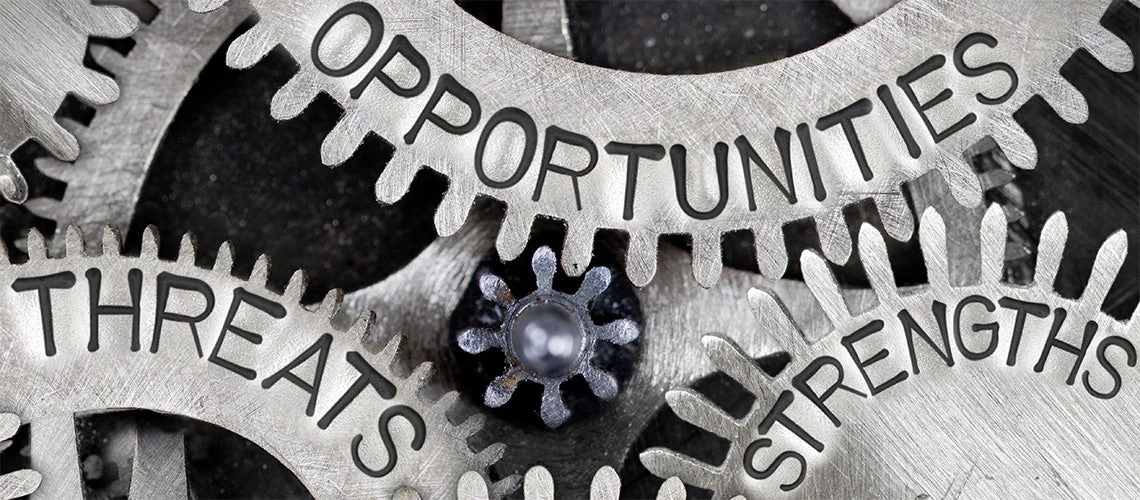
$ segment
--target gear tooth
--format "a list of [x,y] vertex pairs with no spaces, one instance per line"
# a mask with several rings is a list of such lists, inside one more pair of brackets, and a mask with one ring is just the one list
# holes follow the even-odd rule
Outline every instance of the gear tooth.
[[872,197],[880,216],[884,228],[889,236],[897,241],[908,241],[914,233],[914,220],[905,198],[901,193],[891,194],[877,195]]
[[721,236],[718,232],[709,233],[701,232],[693,235],[693,272],[698,284],[705,288],[709,288],[716,284],[723,270],[723,264],[721,250]]
[[553,290],[553,281],[557,268],[557,259],[552,249],[548,246],[544,245],[536,250],[533,254],[531,260],[531,265],[532,271],[536,279],[536,283],[539,290]]
[[487,483],[479,473],[474,471],[468,471],[461,476],[457,484],[456,497],[461,500],[489,500],[490,494]]
[[[348,337],[352,339],[366,339],[372,330],[376,320],[376,315],[374,311],[369,310],[360,314],[352,324],[347,332]],[[397,335],[402,343],[403,336]]]
[[[482,467],[487,467],[499,461],[505,455],[506,449],[506,445],[502,443],[494,443],[486,447],[475,455],[474,461]],[[492,485],[492,489],[499,492],[503,489],[511,490],[518,486],[519,477],[512,475]]]
[[[777,296],[771,290],[760,288],[751,288],[747,294],[750,310],[754,318],[761,324],[767,325],[768,330],[764,332],[767,338],[776,342],[775,349],[796,355],[806,349],[806,339],[796,326],[789,320],[790,316]],[[766,346],[771,344],[765,341]]]
[[321,158],[324,165],[335,166],[344,163],[356,152],[366,135],[370,130],[359,115],[349,113],[343,116],[326,136],[321,146]]
[[524,498],[527,500],[546,500],[555,498],[553,479],[550,473],[545,467],[539,465],[531,468],[526,472],[524,480]]
[[270,265],[270,259],[267,255],[263,254],[257,258],[254,264],[248,281],[253,284],[259,287],[265,287],[268,280]]
[[[419,163],[402,148],[397,148],[387,166],[381,173],[375,185],[375,195],[378,202],[385,205],[393,204],[402,198],[408,191],[419,169]],[[418,165],[412,168],[408,165]],[[451,182],[452,187],[457,183]]]
[[0,152],[0,192],[6,200],[15,203],[23,203],[27,199],[28,191],[27,183],[23,175],[8,155]]
[[973,171],[972,167],[964,160],[951,159],[940,163],[935,169],[942,175],[948,189],[958,204],[964,207],[974,207],[980,205],[983,200],[983,195],[980,182],[977,175]]
[[212,11],[220,8],[230,1],[228,0],[189,0],[189,8],[195,12],[203,13]]
[[157,257],[159,250],[159,236],[157,227],[153,225],[149,225],[144,229],[142,237],[141,254],[144,256]]
[[301,114],[317,96],[319,87],[314,83],[312,78],[305,72],[300,72],[296,74],[275,93],[271,101],[271,116],[278,120],[289,120]]
[[833,327],[838,328],[847,322],[851,317],[850,313],[838,289],[837,283],[832,272],[823,258],[814,252],[805,250],[801,256],[801,267],[804,280],[827,316]]
[[657,264],[658,239],[655,233],[631,233],[629,235],[629,245],[626,257],[626,273],[631,282],[638,287],[643,287],[652,279],[656,272]]
[[602,401],[612,401],[616,396],[619,389],[617,381],[612,375],[588,363],[584,368],[582,374],[587,381],[589,387],[594,395]]
[[1084,96],[1066,79],[1058,75],[1050,80],[1039,92],[1058,115],[1068,123],[1077,124],[1084,123],[1088,118],[1089,113],[1088,104]]
[[[456,405],[459,399],[458,391],[452,390],[446,393],[437,400],[433,405],[441,414],[451,411]],[[474,415],[482,415],[477,413]]]
[[[407,341],[404,336],[398,334],[390,338],[381,351],[380,355],[383,359],[392,360],[396,360],[403,350]],[[363,318],[364,314],[360,317]],[[360,319],[357,320],[359,323]]]
[[1132,52],[1127,42],[1108,30],[1099,25],[1095,25],[1085,32],[1079,42],[1101,65],[1116,73],[1124,73],[1129,72],[1133,69],[1134,61]]
[[117,76],[119,76],[123,73],[128,71],[129,64],[124,56],[116,51],[105,45],[99,44],[93,44],[90,53],[96,64]]
[[1067,219],[1063,212],[1055,212],[1045,223],[1040,234],[1036,260],[1036,266],[1034,274],[1034,282],[1036,286],[1041,287],[1048,291],[1054,290],[1054,286],[1069,234]]
[[573,296],[574,300],[583,306],[586,307],[607,288],[608,288],[612,281],[611,271],[606,267],[597,267],[589,270],[585,275],[578,289]]
[[437,232],[442,238],[455,234],[463,225],[467,219],[471,208],[474,202],[474,194],[465,189],[461,189],[457,184],[453,184],[444,196],[434,216],[434,221]]
[[819,236],[821,250],[829,261],[839,264],[847,263],[851,253],[852,243],[849,229],[844,221],[841,213],[835,212],[829,212],[824,214],[818,215],[814,218]]
[[60,201],[52,198],[40,197],[26,201],[24,205],[32,214],[45,219],[56,220],[60,220],[62,215],[62,205]]
[[320,313],[330,320],[339,313],[343,299],[343,292],[338,289],[332,289],[327,292],[318,309]]
[[718,487],[724,487],[722,473],[708,464],[698,461],[669,449],[654,447],[641,452],[638,457],[643,466],[656,476],[663,478],[678,478],[685,483],[699,487],[714,490]]
[[79,16],[75,19],[83,24],[84,31],[91,36],[106,38],[124,38],[132,34],[137,28],[140,20],[130,11],[122,7],[110,5],[93,5],[88,8],[86,16]]
[[785,274],[788,260],[787,251],[784,240],[782,226],[768,222],[764,222],[752,229],[757,264],[762,276],[771,279],[779,279]]
[[228,274],[232,272],[233,262],[233,247],[231,243],[226,241],[219,246],[213,268],[215,272],[220,273]]
[[229,67],[237,69],[245,69],[252,66],[269,54],[276,44],[272,37],[272,33],[266,22],[259,22],[244,34],[240,36],[231,43],[226,55],[226,62]]
[[177,261],[180,264],[193,266],[197,257],[197,241],[193,234],[188,232],[184,234],[180,242]]
[[1011,164],[1022,169],[1032,169],[1036,166],[1038,158],[1037,146],[1032,139],[1011,115],[994,121],[992,128],[992,135],[994,139],[1000,146],[1002,151]]
[[65,237],[65,251],[67,257],[81,257],[86,256],[84,238],[80,229],[77,225],[69,225],[66,230]]
[[733,442],[741,433],[742,427],[738,421],[714,403],[702,395],[690,389],[686,388],[677,390],[671,390],[666,393],[666,401],[674,413],[683,420],[697,426],[722,438]]
[[589,265],[593,258],[593,251],[595,231],[592,226],[579,222],[567,222],[567,232],[564,242],[561,258],[562,270],[569,276],[579,276],[588,269]]
[[104,256],[120,255],[122,243],[121,233],[117,227],[110,225],[104,225],[102,229],[101,241],[102,245],[101,251]]
[[76,84],[73,94],[82,101],[94,105],[104,105],[117,101],[121,93],[115,80],[110,77],[92,70],[87,70],[80,73],[80,82]]
[[61,117],[57,119],[60,126],[70,134],[85,143],[91,142],[89,139],[88,134],[89,128],[85,125],[69,117]]
[[1094,308],[1098,309],[1102,306],[1107,295],[1115,281],[1127,255],[1128,249],[1128,236],[1122,229],[1114,233],[1102,244],[1097,253],[1089,280],[1081,297],[1081,303],[1082,307]]
[[656,500],[682,500],[686,498],[686,490],[682,481],[678,477],[674,476],[665,480],[657,493]]
[[461,439],[466,440],[481,430],[485,422],[486,418],[482,413],[475,413],[456,426],[454,428],[457,436]]
[[592,479],[590,489],[590,500],[618,500],[621,488],[621,483],[620,478],[614,469],[607,465],[598,469]]
[[922,215],[919,228],[920,234],[920,243],[927,271],[927,280],[932,286],[942,290],[948,289],[950,285],[948,268],[949,262],[946,247],[946,227],[940,214],[932,207],[928,207]]
[[883,239],[877,230],[869,224],[865,223],[860,227],[859,238],[859,255],[873,290],[883,307],[898,304],[899,297],[894,275],[887,253],[886,247]]
[[80,147],[77,139],[58,123],[53,120],[35,121],[33,137],[51,154],[57,158],[67,161],[74,161],[78,156]]
[[[418,389],[426,386],[431,377],[434,375],[435,370],[434,365],[430,362],[423,362],[416,366],[406,378],[412,385]],[[392,361],[393,365],[398,364],[399,360],[394,358]]]
[[65,162],[54,158],[46,157],[38,158],[34,161],[37,169],[46,176],[67,183],[72,182],[75,177],[72,163]]
[[283,295],[291,302],[300,302],[307,287],[307,274],[302,270],[298,268],[291,276],[287,284]]
[[995,203],[990,205],[983,218],[980,235],[981,259],[981,274],[980,279],[981,283],[996,283],[1001,281],[1003,277],[1006,243],[1008,230],[1006,217],[1000,205]]
[[33,228],[29,230],[26,239],[27,251],[30,260],[38,260],[47,258],[47,251],[44,236],[37,229]]
[[542,397],[540,412],[542,419],[546,426],[552,429],[561,426],[570,417],[570,411],[567,407],[561,393],[560,384],[554,384],[545,386]]
[[743,351],[734,341],[722,335],[705,335],[701,340],[707,355],[716,367],[723,373],[739,383],[747,390],[758,397],[763,396],[769,389],[771,385],[771,377],[764,373],[748,354]]
[[533,215],[516,208],[508,207],[496,240],[496,249],[502,261],[512,261],[521,255],[525,248],[534,219]]

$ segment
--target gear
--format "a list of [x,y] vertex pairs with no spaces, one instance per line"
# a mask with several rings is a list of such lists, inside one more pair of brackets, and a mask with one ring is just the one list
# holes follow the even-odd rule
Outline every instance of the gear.
[[[42,481],[42,476],[34,470],[24,469],[0,476],[0,499],[8,500],[26,496],[36,491]],[[17,415],[10,413],[0,413],[0,452],[12,444],[10,439],[15,435],[21,424],[20,419]]]
[[594,394],[604,401],[612,400],[618,394],[618,383],[616,379],[593,364],[596,345],[600,340],[623,346],[633,341],[640,335],[636,323],[626,318],[604,325],[595,325],[589,314],[589,304],[610,285],[610,269],[603,267],[592,268],[586,275],[579,290],[573,295],[553,290],[553,281],[556,269],[556,257],[550,247],[541,247],[532,257],[532,267],[539,287],[535,292],[519,300],[514,298],[507,284],[500,278],[491,274],[482,275],[479,282],[484,298],[506,308],[505,320],[497,330],[474,328],[459,333],[459,346],[473,355],[494,347],[505,353],[509,364],[507,371],[488,386],[484,401],[487,406],[500,407],[508,401],[521,381],[531,381],[543,385],[541,416],[546,425],[552,428],[560,426],[571,415],[561,395],[561,384],[576,376],[583,376]]
[[114,6],[97,6],[81,0],[14,0],[4,4],[4,15],[0,16],[0,67],[4,67],[4,75],[0,82],[0,117],[4,118],[0,131],[0,192],[6,200],[21,203],[27,198],[27,183],[9,155],[26,141],[34,138],[55,156],[65,160],[74,160],[79,152],[79,144],[71,133],[52,118],[68,92],[93,104],[105,104],[118,98],[118,88],[112,79],[84,67],[82,63],[89,36],[120,38],[129,35],[137,26],[137,20],[128,10]]
[[[749,334],[752,328],[737,321],[749,312],[742,298],[758,276],[730,268],[721,284],[710,290],[702,289],[687,272],[691,258],[678,248],[666,243],[662,249],[663,275],[635,293],[644,317],[644,339],[631,372],[622,384],[621,395],[588,418],[576,418],[555,431],[539,426],[523,425],[503,414],[489,412],[485,431],[474,437],[475,444],[502,440],[510,450],[494,467],[501,475],[522,474],[538,463],[550,469],[559,490],[583,491],[589,488],[594,470],[607,466],[620,470],[635,448],[635,441],[665,403],[665,394],[670,388],[691,384],[716,369],[702,353],[700,339],[692,331],[721,331],[741,338],[746,349],[765,350],[771,341]],[[345,310],[350,316],[375,308],[381,330],[395,332],[422,330],[437,334],[409,336],[407,354],[411,362],[432,362],[439,370],[441,385],[462,388],[465,376],[458,358],[469,355],[453,346],[454,338],[446,334],[452,313],[464,299],[465,291],[478,273],[480,261],[493,250],[496,227],[489,217],[478,214],[453,237],[438,239],[403,269],[375,285],[346,295]],[[769,282],[801,329],[821,336],[828,326],[822,311],[802,282],[782,280]],[[869,290],[844,290],[845,299],[857,304],[869,304],[873,298]],[[483,392],[470,391],[474,405],[482,402]]]
[[712,490],[715,498],[791,495],[810,498],[955,496],[982,497],[1030,493],[1036,496],[1097,497],[1140,488],[1133,451],[1140,441],[1124,424],[1138,411],[1135,339],[1140,313],[1124,324],[1099,310],[1125,257],[1126,237],[1120,231],[1102,245],[1086,289],[1078,300],[1060,297],[1052,290],[1068,231],[1064,215],[1056,214],[1044,225],[1033,283],[1024,287],[1001,283],[1005,246],[1005,215],[993,205],[983,219],[981,274],[974,283],[957,287],[950,282],[943,220],[931,209],[925,213],[919,228],[931,285],[902,295],[895,286],[881,235],[866,225],[859,234],[860,252],[880,304],[856,315],[843,302],[822,258],[807,252],[803,258],[806,279],[835,330],[808,346],[770,294],[757,288],[748,295],[763,332],[774,335],[792,360],[775,379],[762,372],[743,350],[725,336],[709,335],[702,340],[713,363],[758,398],[746,415],[736,419],[699,394],[687,389],[670,391],[666,398],[676,415],[732,443],[722,464],[707,464],[666,448],[643,451],[641,462],[657,476],[677,476],[690,485]]
[[[523,499],[528,500],[540,500],[557,498],[553,478],[548,470],[540,465],[527,470],[523,483]],[[605,466],[595,472],[589,488],[591,500],[617,500],[621,492],[621,481],[616,471],[611,467]],[[457,495],[461,498],[476,500],[484,500],[489,498],[487,485],[476,473],[461,479]],[[670,478],[663,484],[655,498],[659,500],[680,500],[685,498],[684,485],[676,478]],[[570,497],[563,492],[559,491],[562,497]]]
[[[283,294],[265,288],[269,260],[260,257],[248,281],[230,275],[232,252],[224,244],[212,269],[196,268],[193,239],[185,236],[177,262],[158,260],[156,234],[145,232],[141,257],[120,256],[118,232],[105,230],[101,256],[87,255],[81,233],[73,227],[66,234],[66,258],[48,258],[43,238],[34,232],[28,237],[30,262],[3,267],[0,298],[7,313],[0,320],[0,377],[5,389],[0,395],[0,408],[18,413],[33,423],[57,421],[60,415],[119,408],[139,408],[181,415],[220,426],[253,441],[286,465],[315,497],[391,495],[405,491],[432,498],[455,490],[461,475],[470,470],[484,471],[505,453],[503,445],[491,445],[476,454],[466,442],[482,426],[482,416],[469,417],[456,426],[448,415],[458,400],[454,391],[432,401],[423,393],[433,367],[423,363],[403,377],[398,360],[404,337],[376,344],[382,333],[372,329],[373,313],[364,314],[345,332],[330,323],[340,308],[341,293],[331,291],[319,307],[311,310],[297,304],[305,286],[304,273],[296,272]],[[517,477],[493,483],[495,496],[513,488]],[[50,481],[68,481],[52,476],[52,470],[37,467]]]
[[72,224],[91,234],[108,224],[124,231],[128,229],[144,181],[159,144],[181,103],[210,57],[251,12],[239,6],[203,16],[190,14],[184,0],[150,0],[158,9],[157,15],[147,23],[143,23],[131,37],[135,44],[126,57],[104,45],[93,45],[91,53],[97,63],[112,73],[122,90],[120,98],[114,102],[97,108],[95,116],[88,127],[71,121],[67,126],[76,136],[85,153],[72,165],[52,158],[37,159],[36,166],[44,174],[68,184],[62,199],[34,198],[26,205],[35,215],[56,221],[59,234]]
[[[249,67],[280,44],[298,61],[301,70],[276,94],[271,111],[278,118],[297,116],[319,92],[333,96],[347,112],[325,140],[321,154],[328,165],[345,161],[369,132],[401,145],[377,184],[377,197],[385,203],[399,199],[423,164],[448,176],[453,182],[435,217],[439,234],[450,235],[462,225],[475,198],[482,195],[504,200],[508,208],[496,247],[505,260],[522,253],[534,219],[540,215],[565,221],[568,230],[561,263],[569,275],[587,270],[596,231],[609,228],[630,234],[626,271],[636,285],[646,284],[656,271],[658,238],[662,234],[692,235],[695,276],[709,286],[721,275],[721,236],[735,230],[753,231],[759,268],[768,276],[782,275],[787,259],[779,228],[796,219],[815,218],[824,254],[837,263],[849,259],[851,241],[841,216],[842,207],[869,198],[877,205],[889,235],[908,238],[914,227],[898,185],[933,169],[944,175],[959,202],[979,204],[981,187],[961,154],[985,136],[994,137],[1017,167],[1032,168],[1037,148],[1011,116],[1031,96],[1041,94],[1066,121],[1080,122],[1088,115],[1085,100],[1057,71],[1076,49],[1085,48],[1111,69],[1124,72],[1132,65],[1128,45],[1097,23],[1111,0],[1053,1],[1030,10],[1015,0],[970,4],[940,0],[909,0],[847,35],[820,48],[767,65],[716,74],[666,76],[629,73],[584,65],[531,49],[469,17],[451,2],[407,0],[401,2],[253,1],[261,21],[231,45],[226,59],[232,67]],[[190,0],[193,9],[208,12],[226,0]],[[545,127],[539,152],[539,126]]]

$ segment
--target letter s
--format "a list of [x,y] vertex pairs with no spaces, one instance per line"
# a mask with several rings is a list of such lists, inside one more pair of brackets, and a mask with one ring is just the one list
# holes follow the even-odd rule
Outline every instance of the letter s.
[[787,492],[791,491],[798,487],[804,479],[806,474],[806,461],[800,453],[792,451],[786,451],[777,456],[769,466],[762,471],[756,470],[752,465],[755,454],[760,450],[772,446],[772,439],[762,438],[751,443],[745,450],[743,457],[743,463],[746,473],[751,477],[758,480],[765,480],[772,476],[786,460],[793,459],[799,462],[799,474],[793,482],[780,485],[781,490]]
[[1011,97],[1018,86],[1018,77],[1013,67],[1006,63],[1000,62],[985,64],[975,67],[968,66],[965,62],[964,57],[967,50],[976,45],[983,44],[991,48],[996,47],[998,42],[994,37],[988,34],[976,32],[966,36],[959,42],[954,51],[953,58],[955,67],[960,74],[969,77],[976,77],[997,71],[1005,73],[1010,80],[1009,88],[1002,94],[992,98],[978,92],[976,98],[980,103],[988,105],[995,105],[1003,103]]
[[354,463],[359,470],[369,476],[380,479],[393,471],[396,465],[397,459],[397,452],[388,424],[394,417],[402,417],[412,425],[414,430],[414,436],[410,446],[414,451],[421,449],[426,438],[426,425],[422,417],[413,409],[404,405],[398,405],[385,410],[379,418],[378,425],[381,438],[387,453],[388,460],[384,467],[378,470],[371,469],[361,461],[359,451],[360,445],[363,439],[363,435],[358,435],[352,440],[351,453]]

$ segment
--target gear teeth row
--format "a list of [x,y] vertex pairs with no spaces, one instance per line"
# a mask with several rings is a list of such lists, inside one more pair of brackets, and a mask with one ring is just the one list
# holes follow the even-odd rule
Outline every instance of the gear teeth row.
[[123,91],[122,99],[96,106],[94,118],[87,127],[63,117],[58,122],[77,139],[84,153],[73,163],[45,157],[36,160],[36,167],[47,176],[68,184],[61,200],[45,197],[31,199],[25,204],[33,214],[56,222],[59,233],[74,223],[90,234],[109,223],[123,230],[128,228],[146,175],[156,152],[155,148],[179,109],[179,105],[207,62],[228,36],[251,12],[247,9],[236,8],[203,16],[191,13],[183,0],[152,0],[159,11],[149,23],[142,23],[131,37],[135,44],[126,56],[105,45],[92,42],[89,52],[96,63],[112,73]]
[[[27,183],[8,154],[30,139],[34,139],[53,155],[68,162],[79,155],[80,142],[69,130],[70,126],[55,121],[53,115],[68,92],[91,104],[106,104],[119,98],[119,88],[111,78],[84,67],[82,62],[87,46],[88,36],[122,38],[132,33],[139,23],[136,17],[123,7],[59,0],[30,1],[10,4],[0,22],[0,31],[7,35],[0,37],[0,66],[5,67],[5,79],[0,84],[3,113],[7,122],[0,130],[0,192],[9,201],[23,203],[27,196]],[[53,88],[41,87],[51,81]],[[40,57],[27,57],[33,52]]]
[[[399,374],[406,371],[402,365],[406,338],[402,335],[395,335],[386,340],[379,349],[378,358],[388,360],[387,371],[402,380],[402,384],[416,394],[416,398],[428,409],[422,416],[432,428],[442,430],[455,440],[465,443],[482,429],[486,417],[476,412],[459,423],[454,423],[446,416],[459,406],[458,394],[453,390],[433,400],[425,393],[434,374],[434,368],[431,362],[420,363],[404,375]],[[133,258],[122,254],[122,238],[119,230],[113,226],[103,226],[99,240],[102,246],[96,247],[84,237],[81,228],[72,225],[56,238],[64,240],[56,244],[66,252],[61,256],[49,256],[49,243],[38,230],[32,229],[26,239],[29,262],[81,259],[95,259],[116,257]],[[248,280],[234,274],[233,246],[228,241],[220,245],[212,269],[217,274],[241,279],[250,286],[281,297],[290,303],[299,305],[304,292],[306,278],[302,271],[295,272],[283,292],[272,291],[268,284],[270,259],[263,254],[256,260]],[[375,312],[368,310],[360,314],[347,329],[335,327],[333,319],[340,314],[343,297],[341,290],[331,290],[314,313],[328,320],[330,329],[367,346],[374,343],[379,334],[374,327],[376,316]],[[507,447],[501,443],[495,443],[475,452],[467,443],[465,453],[470,464],[485,471],[504,456]],[[139,258],[158,259],[159,233],[153,225],[144,230]],[[181,238],[179,254],[174,262],[195,266],[197,245],[194,237],[189,233]],[[518,487],[520,477],[510,476],[493,482],[488,491],[497,499]],[[6,248],[0,244],[0,263],[9,264]],[[482,478],[478,472],[473,472],[475,476]],[[5,484],[0,476],[0,486]],[[407,494],[416,494],[408,489]]]
[[[1039,59],[1024,64],[1020,82],[1011,96],[983,118],[985,126],[968,129],[955,141],[972,143],[990,135],[1002,145],[1010,160],[1020,168],[1033,168],[1037,160],[1037,147],[1013,117],[1013,112],[1034,95],[1041,95],[1065,120],[1076,123],[1087,119],[1088,105],[1083,96],[1057,72],[1061,63],[1080,47],[1088,50],[1103,64],[1114,71],[1131,69],[1131,51],[1126,43],[1098,24],[1091,10],[1103,8],[1101,4],[1090,0],[1084,8],[1057,8],[1054,12],[1073,14],[1056,53],[1043,48]],[[978,206],[982,200],[982,186],[970,167],[954,152],[943,148],[921,166],[907,165],[890,174],[893,185],[872,193],[840,195],[826,207],[804,215],[815,222],[823,254],[833,263],[847,263],[852,251],[851,230],[844,220],[842,209],[869,197],[877,207],[888,235],[900,241],[911,237],[915,225],[899,187],[930,169],[942,172],[955,198],[965,206]],[[297,116],[319,93],[327,93],[341,103],[346,112],[322,143],[322,161],[333,166],[346,160],[369,132],[376,132],[394,145],[390,124],[408,121],[397,113],[401,103],[381,92],[367,92],[350,98],[347,87],[331,84],[307,62],[275,95],[270,113],[281,120]],[[721,240],[726,232],[749,230],[754,232],[757,264],[764,275],[772,279],[784,275],[787,257],[780,230],[786,221],[771,220],[737,228],[718,227],[716,223],[687,230],[693,241],[693,273],[699,285],[711,287],[722,273]],[[520,255],[530,237],[530,229],[537,216],[552,217],[566,222],[567,236],[561,264],[567,275],[576,276],[585,271],[592,255],[593,235],[599,230],[620,227],[591,221],[586,217],[564,217],[508,202],[507,213],[495,245],[501,257],[507,261]],[[406,194],[417,171],[425,165],[451,177],[464,170],[444,153],[400,146],[377,182],[376,198],[383,203],[393,203]],[[301,50],[281,38],[297,29],[295,12],[290,17],[266,7],[261,21],[231,45],[226,61],[234,68],[251,67],[282,42],[291,51]],[[680,234],[676,227],[621,228],[630,237],[626,272],[636,286],[644,286],[656,274],[657,240],[663,234]],[[453,178],[434,218],[439,234],[451,235],[465,222],[476,197],[493,194],[465,178]],[[200,11],[215,9],[226,3],[222,0],[191,0],[191,8]],[[295,54],[301,62],[307,54]]]
[[[669,405],[680,418],[733,443],[722,465],[714,466],[665,448],[651,448],[640,455],[641,462],[658,477],[678,476],[688,484],[712,490],[714,499],[738,493],[734,488],[742,488],[731,477],[731,464],[739,464],[742,436],[754,434],[756,419],[764,416],[761,401],[771,401],[779,390],[776,379],[792,376],[782,372],[775,376],[767,375],[733,340],[717,335],[708,335],[701,338],[708,355],[719,370],[737,382],[758,399],[749,414],[738,420],[703,395],[686,387],[669,391],[666,398]],[[981,273],[973,283],[960,286],[951,283],[946,245],[946,224],[934,209],[925,210],[919,226],[920,241],[928,275],[928,288],[911,293],[942,297],[954,297],[954,288],[982,287],[986,289],[1023,288],[1003,283],[1003,267],[1006,255],[1006,213],[995,203],[986,211],[981,228]],[[851,332],[867,322],[867,317],[880,317],[876,311],[851,312],[840,293],[839,288],[824,259],[814,251],[804,251],[801,262],[805,282],[836,332]],[[1097,254],[1085,291],[1069,310],[1069,316],[1079,323],[1101,313],[1101,308],[1126,258],[1128,246],[1126,232],[1118,231],[1104,241]],[[793,362],[807,360],[817,355],[809,342],[791,320],[777,297],[768,290],[753,288],[749,293],[750,304],[763,332],[773,340],[776,349],[789,354]],[[878,303],[874,310],[896,311],[905,306],[904,297],[896,285],[882,236],[870,225],[864,223],[859,234],[859,255]],[[1033,283],[1027,286],[1049,296],[1058,297],[1054,285],[1068,234],[1068,223],[1063,213],[1056,213],[1049,218],[1042,229]],[[1140,307],[1124,326],[1127,334],[1140,334]]]
[[[570,494],[555,491],[554,479],[548,470],[541,466],[534,466],[527,471],[523,480],[523,500],[551,500],[555,498],[586,497],[580,494]],[[597,470],[592,480],[588,497],[591,500],[618,500],[621,493],[621,482],[617,472],[611,467],[605,466]],[[481,476],[474,472],[469,472],[460,479],[456,494],[460,498],[474,500],[486,500],[494,497]],[[674,476],[665,481],[654,498],[658,500],[681,500],[686,498],[686,491],[683,483]]]

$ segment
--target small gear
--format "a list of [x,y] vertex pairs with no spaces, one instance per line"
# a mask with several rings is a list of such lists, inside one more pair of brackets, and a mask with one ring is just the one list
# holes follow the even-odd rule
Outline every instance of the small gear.
[[[934,0],[906,0],[839,39],[811,51],[758,67],[704,75],[656,75],[631,73],[584,65],[530,48],[481,24],[452,3],[426,0],[340,2],[254,0],[260,22],[231,45],[226,59],[232,67],[249,67],[280,45],[297,60],[300,70],[274,97],[271,113],[281,119],[297,116],[320,92],[331,96],[347,111],[325,140],[321,156],[329,165],[346,161],[367,134],[375,133],[399,147],[377,184],[377,199],[388,203],[400,198],[424,165],[448,176],[452,183],[436,214],[437,231],[450,236],[465,222],[474,199],[482,195],[506,201],[507,209],[496,249],[508,261],[523,252],[536,216],[555,218],[567,224],[562,264],[568,275],[578,275],[588,269],[597,230],[628,232],[627,273],[636,285],[645,285],[657,270],[658,237],[668,233],[692,236],[694,274],[703,285],[712,285],[722,272],[721,237],[730,231],[749,230],[754,234],[759,269],[767,276],[782,276],[787,260],[780,227],[795,220],[814,218],[824,254],[834,262],[847,262],[852,243],[841,213],[844,207],[869,199],[876,204],[888,233],[897,240],[910,237],[914,224],[898,186],[928,172],[941,172],[958,202],[974,206],[981,201],[980,184],[961,154],[986,136],[994,137],[1016,167],[1033,168],[1037,148],[1012,116],[1031,96],[1042,95],[1067,122],[1082,122],[1088,114],[1084,98],[1058,71],[1076,49],[1085,48],[1113,71],[1127,71],[1132,63],[1128,46],[1098,23],[1112,0],[1049,1],[1028,10],[1017,0],[975,3]],[[224,5],[226,0],[190,0],[193,9],[206,12]]]
[[685,483],[713,491],[713,498],[789,496],[806,498],[963,496],[978,497],[1030,494],[1035,496],[1094,497],[1140,489],[1133,452],[1140,443],[1125,423],[1132,420],[1138,408],[1136,335],[1140,314],[1123,323],[1099,310],[1124,260],[1127,244],[1123,231],[1111,236],[1101,248],[1083,296],[1075,300],[1058,296],[1053,289],[1068,231],[1065,216],[1056,213],[1043,227],[1032,285],[1002,283],[1006,217],[995,204],[983,218],[981,273],[972,284],[951,284],[946,251],[946,228],[937,213],[928,209],[919,226],[930,285],[903,294],[896,288],[881,236],[868,225],[859,233],[860,252],[879,304],[854,315],[840,295],[823,259],[811,252],[802,257],[806,280],[835,330],[809,345],[783,313],[779,302],[763,290],[753,288],[749,298],[762,333],[772,335],[792,359],[776,377],[768,376],[733,340],[714,334],[702,340],[713,363],[757,398],[746,415],[737,419],[694,390],[680,389],[668,392],[669,407],[681,418],[732,443],[723,462],[714,466],[669,449],[653,448],[641,453],[642,463],[657,476],[679,476]]
[[[34,493],[42,482],[42,477],[39,472],[28,469],[24,469],[0,475],[0,499],[7,500],[23,497]],[[19,429],[21,422],[17,415],[10,413],[0,413],[0,452],[11,445],[11,439]]]
[[[454,492],[460,477],[469,470],[486,471],[506,450],[495,444],[474,453],[467,441],[483,424],[483,416],[472,416],[455,425],[449,416],[458,399],[452,391],[432,401],[424,392],[433,367],[422,363],[404,377],[399,360],[403,336],[379,345],[372,312],[361,315],[346,332],[331,324],[340,309],[341,293],[330,292],[318,308],[303,308],[298,302],[306,285],[304,275],[296,272],[283,293],[267,289],[268,259],[259,258],[248,281],[231,275],[232,253],[224,244],[212,269],[197,268],[193,238],[184,236],[177,261],[158,260],[156,232],[146,230],[140,257],[122,256],[117,230],[105,230],[101,255],[89,255],[78,228],[66,231],[65,258],[48,258],[44,239],[34,231],[29,237],[29,262],[0,267],[0,302],[7,313],[0,318],[0,350],[7,353],[0,361],[0,408],[17,412],[35,426],[60,415],[120,408],[146,409],[188,417],[220,426],[257,444],[288,467],[315,497],[388,496],[405,491],[432,498]],[[36,467],[53,485],[51,491],[70,491],[59,485],[79,478],[53,477],[53,471]],[[497,497],[514,487],[517,477],[495,481],[491,488]]]
[[74,136],[52,118],[68,93],[94,104],[105,104],[118,98],[119,90],[113,79],[82,66],[89,36],[120,38],[129,35],[137,26],[137,18],[124,8],[76,0],[13,0],[5,3],[0,20],[0,65],[3,69],[3,76],[0,80],[0,117],[4,118],[0,130],[0,192],[6,200],[21,203],[27,198],[27,183],[9,155],[29,139],[36,139],[52,154],[63,160],[74,160],[79,152],[79,144]]
[[561,385],[573,377],[580,375],[585,378],[592,392],[603,401],[610,401],[618,394],[618,382],[614,377],[595,366],[593,360],[597,342],[604,341],[619,345],[628,344],[638,337],[639,331],[635,321],[623,319],[604,325],[595,325],[589,313],[589,304],[610,285],[611,276],[608,268],[598,267],[587,272],[576,294],[567,294],[553,289],[553,281],[557,265],[555,254],[549,247],[542,247],[533,254],[532,266],[538,287],[536,291],[518,300],[514,298],[508,285],[500,278],[492,274],[483,275],[479,282],[484,297],[507,309],[505,320],[497,330],[474,328],[459,333],[459,345],[465,352],[475,354],[494,348],[504,351],[508,364],[507,371],[488,386],[484,401],[488,407],[500,407],[509,400],[519,383],[528,381],[543,385],[541,416],[545,424],[552,428],[560,426],[571,415],[561,395]]

